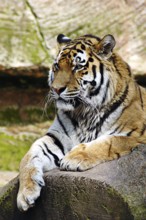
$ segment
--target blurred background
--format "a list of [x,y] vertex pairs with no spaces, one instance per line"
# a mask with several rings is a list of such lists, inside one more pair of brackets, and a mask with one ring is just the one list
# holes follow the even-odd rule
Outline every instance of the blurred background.
[[28,149],[33,141],[45,133],[52,122],[54,115],[54,108],[51,106],[46,112],[44,108],[49,89],[47,83],[47,77],[49,68],[56,54],[56,37],[60,32],[72,38],[86,34],[93,34],[102,37],[107,34],[113,34],[117,42],[116,49],[123,58],[128,62],[132,69],[134,74],[143,75],[146,71],[146,0],[123,0],[119,1],[113,0],[71,0],[0,0],[0,171],[14,171],[14,173],[8,173],[8,178],[6,175],[7,172],[1,172],[0,175],[1,176],[0,185],[4,184],[11,175],[16,175],[19,168],[20,160]]

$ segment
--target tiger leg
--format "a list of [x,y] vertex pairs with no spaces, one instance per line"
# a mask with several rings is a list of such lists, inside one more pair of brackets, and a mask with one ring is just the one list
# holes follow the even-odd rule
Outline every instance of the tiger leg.
[[119,136],[114,136],[104,135],[95,140],[88,143],[82,143],[76,146],[68,153],[66,155],[62,160],[60,166],[61,170],[82,171],[89,169],[103,162],[108,161],[119,158],[119,157],[128,153],[135,147],[139,144],[136,138],[135,137]]
[[54,144],[54,140],[50,137],[46,135],[46,136],[43,137],[37,140],[31,147],[27,154],[25,155],[20,164],[19,186],[19,190],[17,198],[17,205],[20,210],[25,211],[34,205],[36,199],[39,197],[41,189],[44,184],[43,173],[56,167],[59,166],[59,162],[60,160],[64,155],[60,148],[56,145]]

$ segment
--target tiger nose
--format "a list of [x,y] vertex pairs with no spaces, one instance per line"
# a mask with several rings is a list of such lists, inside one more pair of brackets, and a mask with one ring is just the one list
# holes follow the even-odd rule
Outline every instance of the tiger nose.
[[58,95],[62,93],[66,88],[66,87],[57,88],[53,87],[53,89]]

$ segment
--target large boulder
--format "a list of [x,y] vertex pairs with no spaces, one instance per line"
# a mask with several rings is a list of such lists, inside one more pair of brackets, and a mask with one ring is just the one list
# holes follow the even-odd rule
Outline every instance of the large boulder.
[[68,172],[60,171],[57,169],[51,171],[45,174],[45,179],[46,185],[42,190],[40,198],[37,201],[35,207],[24,213],[19,212],[16,206],[16,197],[18,189],[18,180],[17,178],[13,180],[0,191],[0,220],[67,220],[108,220],[146,220],[146,205],[145,201],[146,183],[146,145],[141,145],[130,154],[119,159],[101,164],[94,168],[85,172]]
[[126,1],[108,0],[101,1],[93,0],[92,1],[86,0],[83,1],[77,0],[68,1],[64,0],[44,0],[46,1],[38,0],[0,0],[0,40],[0,64],[7,66],[25,66],[35,64],[41,65],[43,64],[48,66],[52,60],[55,52],[56,36],[60,33],[64,33],[71,37],[74,37],[89,33],[97,35],[100,37],[109,33],[114,35],[117,41],[117,45],[116,47],[120,53],[136,71],[145,72],[146,66],[145,62],[146,58],[145,50],[146,48],[146,35],[145,28],[146,18],[145,14],[146,10],[146,2],[143,0],[124,0]]

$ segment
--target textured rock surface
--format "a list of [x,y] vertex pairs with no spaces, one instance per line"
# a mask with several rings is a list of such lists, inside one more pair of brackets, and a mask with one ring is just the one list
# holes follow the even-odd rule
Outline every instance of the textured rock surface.
[[104,35],[110,33],[116,37],[117,41],[117,48],[122,56],[129,62],[134,69],[145,73],[146,66],[145,62],[146,58],[146,0],[121,0],[123,1],[109,0],[100,1],[94,0],[89,1],[87,0],[82,1],[76,0],[68,1],[70,0],[43,0],[10,0],[12,1],[4,0],[0,0],[0,40],[0,48],[1,52],[0,57],[0,64],[3,64],[11,66],[15,66],[35,64],[44,64],[48,65],[54,54],[55,38],[60,33],[64,33],[72,37],[75,37],[87,33],[95,34],[102,37]]
[[117,160],[102,164],[86,172],[65,172],[57,170],[53,170],[45,174],[46,185],[43,189],[40,198],[36,201],[36,206],[25,213],[20,213],[16,207],[16,196],[18,188],[18,181],[15,179],[2,189],[0,193],[0,220],[44,220],[88,220],[86,219],[95,220],[146,220],[146,205],[145,201],[146,183],[146,146],[140,146],[139,148],[134,150],[131,154],[123,157]]
[[0,171],[0,187],[4,186],[5,185],[17,176],[18,176],[18,172],[14,171]]

